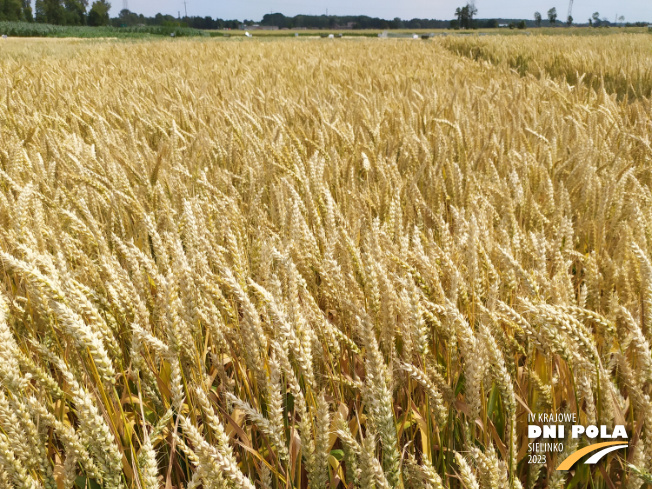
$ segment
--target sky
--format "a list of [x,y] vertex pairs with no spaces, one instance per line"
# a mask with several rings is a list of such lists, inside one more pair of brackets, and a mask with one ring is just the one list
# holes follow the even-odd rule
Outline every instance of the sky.
[[[399,2],[392,0],[237,0],[228,2],[223,0],[186,0],[186,7],[188,15],[210,16],[225,19],[245,19],[260,20],[265,13],[279,12],[291,17],[297,14],[365,15],[390,19],[397,17],[404,19],[421,18],[452,19],[456,7],[465,5],[466,0],[403,0]],[[615,15],[624,16],[626,21],[652,21],[652,0],[574,0],[572,15],[576,22],[586,22],[593,12],[598,11],[603,18],[614,21]],[[566,0],[476,0],[477,18],[533,18],[534,11],[540,11],[544,19],[550,7],[556,7],[559,19],[566,19],[568,4]],[[117,15],[127,1],[129,10],[150,16],[159,12],[176,16],[180,12],[184,15],[184,0],[109,0],[112,5],[112,15]]]

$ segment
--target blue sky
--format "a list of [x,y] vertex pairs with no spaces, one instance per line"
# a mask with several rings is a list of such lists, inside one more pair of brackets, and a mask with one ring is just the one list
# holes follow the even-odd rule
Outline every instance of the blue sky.
[[[186,0],[187,14],[216,17],[259,20],[265,13],[280,12],[286,15],[307,14],[325,14],[338,15],[361,14],[386,18],[400,17],[406,19],[417,17],[426,18],[451,19],[456,7],[465,4],[465,0],[453,1],[431,0],[405,0],[398,2],[394,0],[240,0],[233,1],[214,0]],[[626,21],[652,21],[652,0],[574,0],[573,17],[577,22],[586,22],[593,12],[599,11],[601,16],[613,21],[616,14],[625,16]],[[544,17],[549,8],[557,7],[559,19],[567,17],[568,1],[552,0],[475,0],[479,18],[499,17],[508,18],[532,18],[535,11],[540,11]],[[127,0],[130,11],[152,15],[158,12],[176,15],[179,10],[183,16],[184,9],[183,0]],[[109,0],[112,4],[112,14],[117,14],[122,7],[124,0]]]

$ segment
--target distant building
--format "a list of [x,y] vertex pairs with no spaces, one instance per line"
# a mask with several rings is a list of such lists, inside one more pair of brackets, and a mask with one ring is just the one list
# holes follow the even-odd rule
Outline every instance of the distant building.
[[348,22],[344,25],[340,25],[336,24],[333,26],[334,29],[339,30],[352,30],[354,27],[355,23],[353,22]]

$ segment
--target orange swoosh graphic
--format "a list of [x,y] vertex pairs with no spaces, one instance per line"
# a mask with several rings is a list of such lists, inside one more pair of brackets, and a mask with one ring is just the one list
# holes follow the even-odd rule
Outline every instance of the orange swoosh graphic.
[[600,449],[606,447],[616,445],[620,445],[625,444],[621,441],[619,442],[604,442],[590,445],[579,450],[575,452],[568,457],[558,466],[556,470],[569,470],[579,459],[588,454],[592,452]]

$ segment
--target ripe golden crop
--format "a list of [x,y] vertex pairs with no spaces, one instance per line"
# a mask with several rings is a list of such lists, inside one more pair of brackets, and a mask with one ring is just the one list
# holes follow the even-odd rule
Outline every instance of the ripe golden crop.
[[[0,60],[0,487],[213,488],[488,488],[594,487],[641,487],[652,469],[652,216],[649,76],[640,69],[635,56],[650,43],[645,35],[570,38],[566,36],[419,40],[183,40],[147,42],[6,41]],[[573,414],[579,424],[626,427],[629,448],[609,453],[598,465],[579,464],[570,472],[555,470],[564,457],[588,441],[568,438],[563,453],[528,454],[528,417],[532,413]],[[513,69],[516,56],[529,57],[525,70]],[[566,43],[573,43],[572,53],[552,58]],[[603,58],[605,70],[581,76]],[[618,56],[609,54],[615,41],[627,47]],[[478,45],[489,64],[472,55]]]

